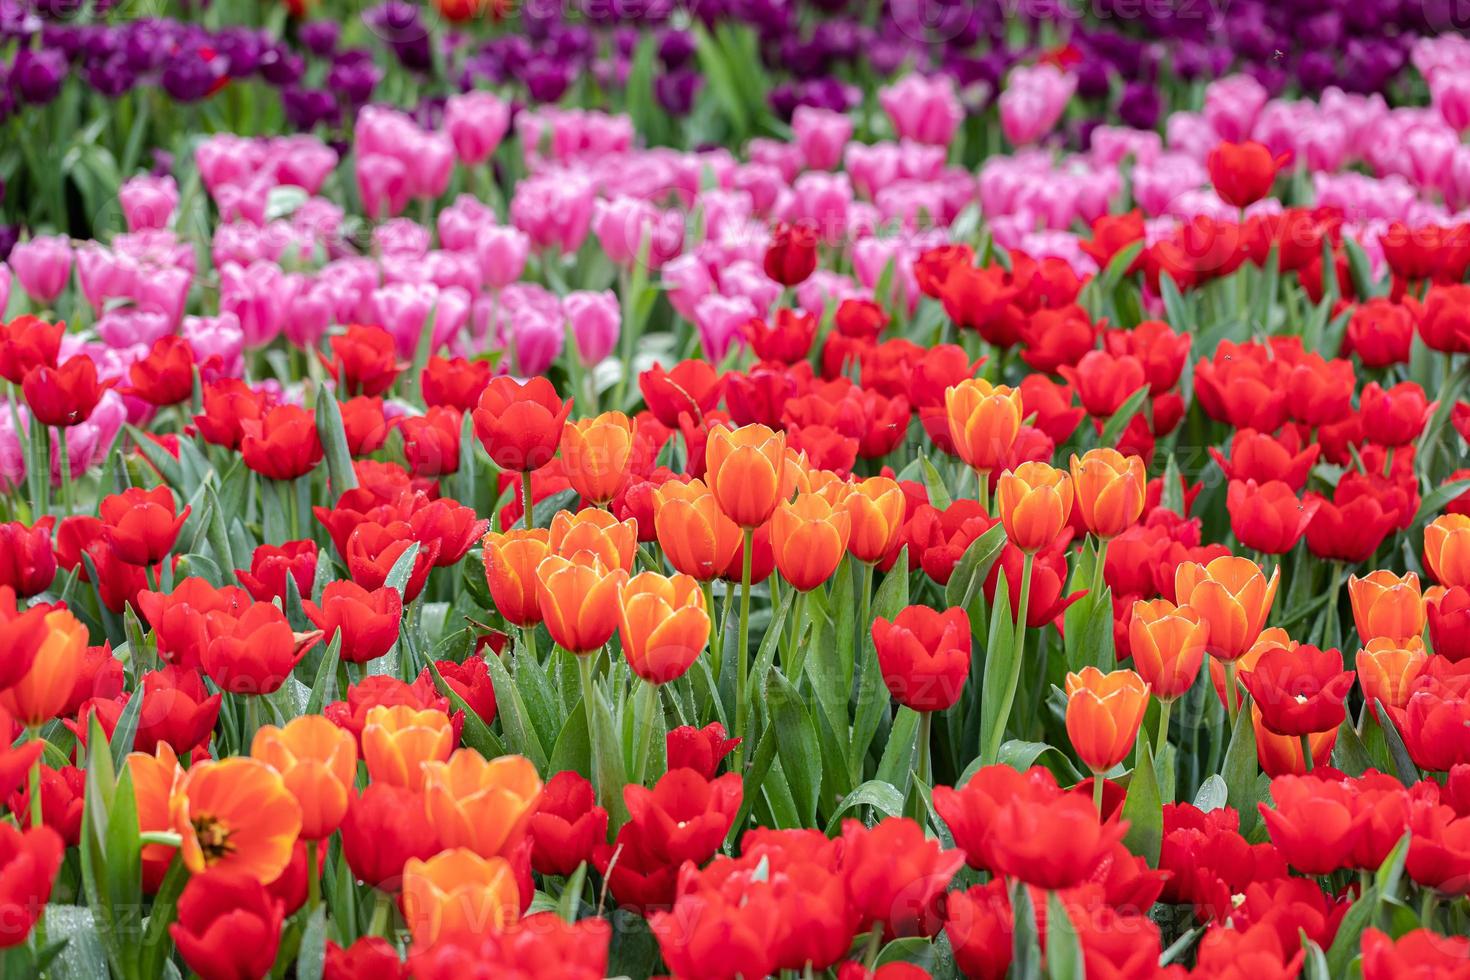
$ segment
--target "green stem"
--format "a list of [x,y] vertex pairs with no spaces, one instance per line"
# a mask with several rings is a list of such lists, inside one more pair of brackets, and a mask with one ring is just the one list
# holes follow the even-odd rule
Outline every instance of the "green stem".
[[1159,724],[1155,744],[1154,757],[1156,765],[1168,741],[1170,716],[1173,704],[1172,700],[1160,702]]
[[58,440],[58,467],[60,475],[61,493],[61,499],[63,515],[71,515],[73,511],[72,479],[65,426],[57,426]]
[[991,506],[989,472],[977,470],[977,498],[987,516],[992,512]]
[[1422,897],[1419,914],[1420,924],[1425,928],[1432,928],[1431,923],[1438,904],[1438,895],[1432,888],[1425,888]]
[[293,479],[289,481],[283,481],[280,485],[287,499],[287,509],[290,540],[300,540],[300,516],[297,491],[297,481]]
[[539,662],[535,633],[536,629],[535,623],[530,625],[521,627],[522,641],[522,646],[525,653],[533,662]]
[[374,890],[375,902],[373,916],[367,934],[371,936],[379,936],[392,941],[393,937],[390,932],[392,913],[392,898],[383,890]]
[[722,656],[721,643],[722,637],[716,612],[713,585],[713,580],[709,580],[702,583],[702,588],[705,598],[706,608],[711,624],[709,645],[711,658],[712,676],[718,677],[721,670]]
[[314,911],[320,905],[321,897],[321,885],[318,872],[318,853],[319,841],[311,840],[306,843],[308,897],[308,911]]
[[734,726],[736,738],[742,739],[736,750],[735,772],[742,772],[747,745],[745,740],[746,712],[748,677],[750,601],[753,547],[753,528],[745,528],[742,561],[741,601],[736,668],[736,700]]
[[531,473],[527,471],[522,473],[523,519],[523,525],[525,529],[533,528],[533,502]]
[[1305,772],[1311,772],[1313,769],[1313,759],[1309,737],[1306,733],[1299,736],[1304,759]]
[[595,683],[592,675],[593,663],[593,656],[589,654],[576,657],[579,670],[583,704],[588,728],[592,759],[592,774],[595,787],[598,791],[598,799],[605,804],[606,796],[610,788],[598,785],[601,781],[601,768],[598,764],[598,758],[608,747],[601,745],[595,734],[597,729],[592,701],[595,691]]
[[931,736],[932,720],[932,712],[919,712],[918,741],[918,758],[917,769],[919,781],[925,786],[932,786]]
[[[43,818],[41,788],[41,757],[39,754],[30,769],[29,778],[30,800],[29,799],[30,827],[35,828],[43,826]],[[31,728],[29,733],[31,740],[36,741],[41,739],[40,728]]]
[[794,684],[798,684],[805,658],[806,648],[802,645],[801,640],[805,625],[807,593],[798,590],[793,601],[792,620],[791,629],[788,635],[786,655],[783,659],[783,668],[787,673],[788,679]]
[[1091,585],[1092,602],[1096,603],[1102,595],[1104,580],[1104,571],[1109,542],[1104,539],[1098,539],[1097,545],[1095,566],[1093,570]]
[[870,974],[873,970],[882,945],[883,928],[880,924],[869,936],[865,944],[862,961]]
[[1024,643],[1030,591],[1035,555],[1025,554],[1023,561],[1023,573],[1014,631],[1014,647],[1011,666],[999,716],[996,720],[996,727],[990,735],[989,743],[982,747],[982,757],[986,765],[993,764],[997,761],[1000,748],[1018,689],[1024,653]]
[[1225,679],[1225,698],[1229,724],[1232,731],[1233,731],[1238,712],[1236,684],[1236,662],[1231,660],[1224,663]]
[[1094,805],[1101,820],[1103,813],[1103,793],[1105,781],[1101,773],[1093,772],[1093,799]]

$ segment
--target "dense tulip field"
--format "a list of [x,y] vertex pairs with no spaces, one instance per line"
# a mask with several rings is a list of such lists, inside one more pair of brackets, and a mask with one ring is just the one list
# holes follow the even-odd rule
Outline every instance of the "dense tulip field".
[[534,978],[1128,980],[1470,980],[1470,142],[1470,45],[1456,0],[1096,4],[733,0],[519,6],[498,0],[161,4],[0,0],[0,733],[0,977],[60,980],[530,980]]

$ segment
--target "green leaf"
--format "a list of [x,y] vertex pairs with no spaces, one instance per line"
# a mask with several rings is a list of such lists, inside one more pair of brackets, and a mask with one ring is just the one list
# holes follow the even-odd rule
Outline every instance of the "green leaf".
[[357,480],[346,438],[340,407],[336,399],[330,393],[322,391],[317,399],[316,412],[316,423],[327,466],[331,494],[329,499],[335,501],[344,492],[357,486]]
[[[304,714],[319,714],[326,702],[328,689],[331,685],[335,676],[335,670],[340,658],[341,634],[339,629],[332,637],[320,660],[305,707]],[[345,700],[347,691],[338,691],[339,696]]]
[[[501,741],[462,697],[445,681],[437,664],[431,659],[426,662],[435,685],[440,694],[449,700],[454,711],[462,712],[464,717],[461,738],[464,745],[475,750],[488,760],[508,754]],[[492,655],[485,659],[499,662],[498,658]],[[492,685],[498,685],[498,681],[492,680]]]
[[[1054,763],[1051,767],[1074,783],[1082,780],[1082,776],[1060,748],[1045,743],[1011,739],[1002,744],[996,762],[1024,772],[1048,755]],[[981,766],[977,758],[961,780],[960,786]]]
[[[1164,303],[1166,315],[1171,326],[1176,331],[1186,333],[1195,333],[1193,319],[1186,301],[1172,277],[1167,272],[1160,275],[1160,291]],[[1102,445],[1111,445],[1106,442]]]
[[1230,805],[1240,813],[1240,832],[1247,837],[1258,821],[1256,781],[1258,766],[1256,739],[1249,709],[1242,709],[1238,714],[1224,762],[1223,775],[1227,788],[1227,798]]
[[1146,739],[1139,738],[1137,760],[1130,779],[1122,815],[1129,827],[1123,843],[1135,854],[1144,857],[1151,867],[1157,867],[1163,834],[1161,798],[1150,747]]
[[160,474],[166,484],[181,494],[185,494],[186,490],[180,461],[175,459],[169,452],[143,432],[131,425],[125,425],[125,430],[139,451]]
[[819,747],[815,727],[799,693],[779,671],[771,669],[767,689],[767,705],[782,767],[804,827],[815,823],[822,778]]
[[1207,813],[1225,806],[1228,799],[1228,788],[1223,778],[1218,774],[1212,774],[1202,782],[1196,793],[1193,805],[1202,811]]
[[122,771],[127,754],[132,750],[144,697],[140,689],[130,696],[120,715],[110,743],[110,747],[114,770]]
[[1401,737],[1381,701],[1375,700],[1377,719],[1387,743],[1397,776],[1405,786],[1412,786],[1420,780],[1420,773],[1410,757]]
[[891,784],[875,779],[861,784],[844,798],[828,821],[826,832],[830,836],[840,828],[843,816],[853,811],[860,806],[870,806],[886,816],[898,816],[902,814],[905,796]]
[[921,452],[921,460],[923,479],[930,502],[937,510],[946,510],[953,502],[942,476],[927,456]]
[[1052,980],[1085,980],[1085,971],[1080,940],[1065,905],[1056,891],[1048,892],[1047,907],[1046,968],[1048,977]]
[[900,708],[888,733],[887,742],[875,776],[878,781],[890,784],[906,795],[915,761],[920,716],[916,711],[905,706]]
[[591,770],[591,749],[587,726],[586,711],[579,698],[570,711],[553,747],[548,771],[549,775],[568,770],[584,773]]
[[[1344,236],[1343,242],[1355,294],[1363,300],[1371,299],[1381,293],[1372,271],[1371,262],[1359,243],[1350,236]],[[1336,278],[1330,275],[1323,278]]]
[[1446,482],[1425,496],[1414,520],[1416,525],[1423,525],[1428,523],[1443,510],[1447,504],[1470,489],[1470,478]]
[[[1003,550],[1006,540],[1004,526],[998,521],[994,526],[972,541],[956,564],[945,590],[945,600],[948,606],[969,609],[975,595],[979,594],[984,581]],[[893,567],[902,568],[908,567],[900,562]]]
[[1122,435],[1133,418],[1143,407],[1148,400],[1149,388],[1145,385],[1130,395],[1104,425],[1099,436],[1098,446],[1113,447],[1117,446]]
[[1010,884],[1010,901],[1013,917],[1013,941],[1012,962],[1010,974],[1011,980],[1039,980],[1041,973],[1041,955],[1035,914],[1029,888],[1018,880]]
[[1347,775],[1355,777],[1362,775],[1372,764],[1365,746],[1350,720],[1344,720],[1338,731],[1338,736],[1332,754],[1332,764]]
[[[536,765],[538,772],[546,772],[547,757],[535,729],[530,723],[527,711],[519,689],[498,656],[489,656],[485,658],[497,697],[498,715],[510,749],[526,757]],[[617,745],[615,733],[607,744]],[[470,710],[466,715],[467,731],[469,723]]]
[[1014,632],[1007,576],[1001,572],[992,606],[981,696],[981,763],[987,765],[997,761],[1000,746],[1003,742],[1007,720],[1006,692],[1015,656]]
[[775,760],[777,752],[777,740],[771,736],[768,724],[756,744],[756,748],[743,776],[743,795],[740,809],[727,834],[726,841],[728,847],[737,837],[761,795],[761,790]]
[[325,906],[319,906],[311,913],[307,922],[296,961],[296,980],[319,980],[323,977],[327,935]]
[[1383,900],[1394,900],[1398,898],[1398,890],[1403,876],[1407,855],[1411,841],[1411,835],[1407,830],[1388,855],[1375,873],[1374,888]]

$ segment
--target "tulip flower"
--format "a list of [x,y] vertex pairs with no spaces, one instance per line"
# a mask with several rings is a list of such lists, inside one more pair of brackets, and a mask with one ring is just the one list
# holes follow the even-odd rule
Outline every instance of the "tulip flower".
[[73,614],[64,608],[44,613],[41,627],[37,626],[35,617],[30,611],[4,624],[5,643],[0,649],[8,662],[0,665],[0,671],[18,678],[0,692],[0,706],[28,728],[35,728],[57,716],[70,698],[87,646],[87,629]]
[[692,769],[682,768],[666,772],[651,790],[633,783],[623,787],[623,794],[632,827],[660,859],[675,867],[686,861],[702,863],[715,853],[728,831],[740,806],[743,782],[736,772],[708,780]]
[[[27,676],[35,664],[39,652],[52,641],[53,624],[48,621],[52,611],[40,605],[20,611],[16,609],[14,593],[7,587],[0,587],[0,691],[10,688]],[[79,655],[75,664],[81,664]]]
[[237,618],[218,614],[209,621],[210,639],[202,654],[201,664],[206,674],[223,689],[237,695],[261,695],[273,693],[282,686],[295,667],[321,636],[320,631],[303,634],[294,633],[280,608],[270,604],[255,603]]
[[805,223],[788,224],[782,221],[772,230],[770,242],[764,257],[764,269],[768,278],[786,288],[797,286],[809,278],[816,268],[818,236],[816,229]]
[[23,314],[0,326],[0,376],[14,385],[21,385],[25,377],[32,369],[40,367],[57,368],[61,341],[66,329],[65,323],[51,323],[31,315]]
[[1438,582],[1445,587],[1465,586],[1470,588],[1470,515],[1448,513],[1437,518],[1424,529],[1424,557],[1430,571]]
[[169,664],[161,669],[144,673],[139,688],[144,699],[134,740],[134,747],[143,752],[154,752],[159,745],[166,745],[176,753],[187,755],[200,746],[207,746],[218,718],[222,701],[222,693],[208,694],[202,676],[196,669]]
[[966,379],[945,391],[945,404],[950,438],[960,458],[979,473],[982,501],[988,511],[988,475],[1005,462],[1020,430],[1024,414],[1020,391],[1003,385],[994,386],[984,379]]
[[195,354],[187,339],[174,335],[167,335],[154,342],[147,356],[134,362],[129,369],[129,385],[127,392],[155,406],[162,407],[176,405],[189,399],[193,391],[195,364]]
[[85,354],[75,354],[54,368],[43,364],[27,371],[22,383],[22,394],[36,421],[45,426],[63,429],[79,425],[90,418],[110,383],[100,383],[95,363]]
[[1070,467],[1077,508],[1087,529],[1102,541],[1111,540],[1136,523],[1144,508],[1146,473],[1143,460],[1136,456],[1125,456],[1112,448],[1101,448],[1088,451],[1080,459],[1075,455],[1071,456]]
[[1425,609],[1433,653],[1454,662],[1470,659],[1470,591],[1463,587],[1449,588],[1433,587],[1425,595]]
[[532,627],[542,619],[536,592],[536,568],[549,553],[547,530],[533,528],[529,530],[515,530],[503,533],[489,533],[484,540],[485,574],[489,591],[497,609],[508,622],[521,627]]
[[782,575],[795,589],[806,592],[816,588],[830,578],[845,555],[851,530],[851,519],[847,510],[839,506],[835,507],[816,493],[802,493],[792,502],[780,502],[771,520],[772,541],[776,564]]
[[169,807],[174,831],[182,837],[180,854],[186,867],[196,875],[210,868],[269,884],[286,869],[303,824],[301,808],[280,774],[266,763],[247,757],[235,757],[195,764],[177,785]]
[[[434,663],[446,685],[463,699],[467,707],[472,711],[487,725],[493,722],[497,713],[497,703],[494,688],[485,659],[477,653],[460,663],[449,660],[439,660]],[[488,654],[495,655],[492,649]]]
[[420,544],[407,581],[402,590],[402,599],[405,604],[411,603],[420,595],[439,556],[438,542],[418,539],[413,527],[405,521],[391,519],[386,525],[368,520],[358,524],[349,534],[344,551],[348,573],[354,582],[372,592],[385,585],[392,569],[414,543]]
[[416,947],[427,948],[439,941],[473,937],[487,930],[499,930],[519,917],[520,902],[518,887],[510,864],[502,857],[485,858],[466,848],[451,848],[425,860],[411,858],[404,864],[402,909]]
[[624,654],[632,671],[651,685],[666,684],[683,675],[703,650],[710,637],[711,622],[703,593],[694,579],[682,574],[666,577],[655,572],[645,572],[629,580],[620,590],[618,628]]
[[178,513],[172,492],[165,485],[148,490],[135,487],[104,497],[99,504],[99,511],[109,543],[119,559],[130,564],[142,566],[155,565],[169,554],[191,509],[188,504]]
[[1176,568],[1175,591],[1177,601],[1192,608],[1209,627],[1206,652],[1224,663],[1227,680],[1227,705],[1233,722],[1235,701],[1234,687],[1235,663],[1250,648],[1260,634],[1273,602],[1279,577],[1279,568],[1267,579],[1256,564],[1248,559],[1224,555],[1203,565],[1196,562],[1183,562]]
[[1007,540],[1029,556],[1050,545],[1067,524],[1073,501],[1073,482],[1066,473],[1044,462],[1031,461],[1002,473],[997,486],[997,509],[1007,534]]
[[1066,727],[1074,748],[1083,762],[1094,774],[1095,799],[1100,807],[1101,775],[1120,763],[1132,749],[1147,707],[1150,690],[1148,683],[1132,670],[1119,670],[1105,674],[1090,665],[1079,672],[1068,673],[1065,682],[1067,698]]
[[308,600],[302,600],[302,607],[307,617],[329,639],[340,633],[340,659],[345,662],[363,664],[385,655],[398,640],[403,610],[399,591],[386,586],[370,591],[349,580],[330,582],[324,589],[320,606]]
[[424,764],[449,759],[455,740],[455,734],[448,716],[442,711],[434,709],[418,709],[408,704],[374,706],[368,711],[361,735],[362,756],[372,780],[419,792],[425,781]]
[[1251,141],[1240,143],[1223,141],[1208,154],[1207,163],[1210,179],[1221,200],[1234,207],[1242,209],[1268,196],[1278,171],[1290,158],[1290,153],[1273,157],[1271,150],[1259,142]]
[[565,876],[574,872],[580,864],[591,859],[594,846],[606,841],[608,814],[603,808],[596,806],[595,789],[586,778],[573,771],[563,771],[555,775],[545,784],[536,809],[529,820],[529,834],[533,841],[532,865],[539,874]]
[[294,579],[298,597],[311,596],[315,580],[318,558],[318,546],[310,539],[286,542],[279,546],[268,544],[258,545],[252,554],[250,571],[236,570],[235,577],[256,602],[269,602],[279,598],[284,605],[287,597],[287,577]]
[[238,379],[226,378],[218,381],[206,383],[202,391],[203,413],[193,416],[193,422],[205,442],[232,450],[240,449],[245,434],[244,427],[245,422],[260,422],[268,407],[265,397]]
[[1278,735],[1303,737],[1337,727],[1345,717],[1343,702],[1353,683],[1355,672],[1342,670],[1341,652],[1302,645],[1290,650],[1280,645],[1265,649],[1252,669],[1241,674],[1241,681],[1250,692],[1268,730]]
[[1209,627],[1191,607],[1177,606],[1164,599],[1148,601],[1134,601],[1128,628],[1129,642],[1134,668],[1148,684],[1161,707],[1155,754],[1160,754],[1167,741],[1169,717],[1174,702],[1192,687],[1204,658]]
[[553,517],[548,538],[549,553],[565,558],[571,558],[582,552],[590,553],[608,567],[631,573],[638,542],[638,527],[633,520],[619,521],[608,511],[597,508],[589,508],[574,514],[561,510]]
[[465,848],[484,858],[510,855],[521,842],[535,812],[543,785],[531,763],[520,756],[505,756],[487,761],[474,749],[459,749],[446,760],[423,763],[423,783],[427,812],[445,848]]
[[1464,972],[1466,963],[1470,958],[1470,938],[1442,936],[1427,928],[1413,929],[1395,939],[1370,925],[1362,934],[1362,954],[1363,980],[1394,980],[1398,977],[1411,976],[1416,971],[1430,971],[1431,976],[1453,977],[1456,972]]
[[341,830],[342,854],[354,876],[370,886],[390,892],[400,890],[405,864],[412,859],[423,860],[441,852],[437,831],[427,816],[423,794],[390,783],[373,781],[349,809]]
[[739,739],[727,739],[725,727],[717,721],[698,730],[692,726],[681,726],[670,731],[666,737],[667,769],[690,768],[701,774],[707,781],[714,778],[722,761],[738,745]]
[[393,335],[383,327],[374,325],[352,324],[330,340],[331,355],[320,355],[323,364],[348,396],[376,396],[388,392],[400,370]]
[[[174,785],[185,776],[174,751],[165,743],[160,743],[152,754],[136,751],[127,755],[126,764],[132,782],[140,833],[170,832],[172,828],[170,805]],[[177,852],[177,847],[155,843],[143,845],[140,853],[143,891],[148,894],[157,893]]]
[[1386,570],[1376,570],[1363,577],[1349,576],[1348,588],[1354,619],[1359,635],[1365,642],[1377,638],[1400,640],[1421,636],[1425,625],[1425,610],[1417,575],[1410,573],[1400,576]]
[[972,644],[969,618],[964,609],[953,608],[940,612],[918,604],[903,609],[892,622],[877,616],[871,627],[879,667],[889,691],[900,704],[922,713],[945,710],[957,701],[969,672]]
[[1368,640],[1365,646],[1358,651],[1355,664],[1358,682],[1362,689],[1366,704],[1373,707],[1377,701],[1388,707],[1403,709],[1407,705],[1415,684],[1428,659],[1421,640],[1417,636],[1402,641],[1384,637]]
[[609,412],[592,418],[567,422],[561,437],[561,449],[564,468],[573,488],[589,503],[605,504],[621,490],[629,478],[629,462],[636,436],[634,422],[621,412]]
[[784,436],[762,425],[749,425],[734,430],[719,426],[711,429],[706,447],[706,480],[723,513],[737,524],[748,530],[764,524],[772,515],[781,499],[786,465]]
[[671,479],[654,490],[654,519],[658,542],[670,564],[678,571],[706,583],[721,576],[742,549],[741,529],[721,511],[718,502],[702,481],[695,479],[686,483]]
[[357,747],[352,735],[322,716],[309,714],[294,718],[282,728],[267,724],[256,731],[251,749],[251,756],[269,765],[281,774],[287,789],[299,804],[302,815],[301,838],[313,842],[328,837],[338,829],[355,794]]
[[281,481],[293,480],[310,472],[321,462],[324,452],[313,416],[304,409],[294,405],[286,404],[272,407],[257,420],[244,419],[239,423],[243,434],[240,441],[241,452],[247,468],[269,479]]
[[938,841],[927,839],[920,825],[907,818],[889,817],[869,829],[857,820],[845,820],[841,831],[844,848],[842,873],[849,900],[860,917],[860,930],[882,924],[884,931],[899,936],[923,934],[939,926],[932,903],[941,895],[964,862],[964,852],[944,849]]
[[542,616],[554,642],[579,656],[594,652],[606,643],[617,627],[618,593],[629,576],[621,568],[609,570],[594,553],[580,551],[570,558],[552,555],[542,560],[536,567],[536,593]]
[[897,482],[887,477],[872,477],[854,483],[841,502],[847,513],[851,524],[848,546],[849,553],[860,562],[875,563],[885,560],[901,536],[907,506],[904,492]]
[[268,974],[275,961],[280,942],[284,911],[282,901],[271,897],[260,881],[214,870],[190,878],[178,901],[178,917],[168,930],[187,966],[205,980],[219,980]]

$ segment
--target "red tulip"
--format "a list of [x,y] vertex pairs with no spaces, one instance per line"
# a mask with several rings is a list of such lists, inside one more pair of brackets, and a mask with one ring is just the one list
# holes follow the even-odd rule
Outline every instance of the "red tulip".
[[843,848],[842,871],[849,900],[860,917],[860,930],[882,924],[886,934],[894,936],[933,935],[940,925],[936,904],[965,860],[960,850],[944,850],[940,842],[928,839],[918,823],[906,818],[890,817],[869,829],[857,820],[845,820],[842,831]]
[[320,637],[320,633],[295,635],[279,606],[256,602],[237,618],[216,612],[209,617],[208,628],[211,638],[202,655],[202,666],[207,675],[223,690],[242,695],[270,694],[280,688],[296,665]]
[[209,618],[211,614],[222,613],[232,618],[241,615],[251,605],[249,595],[239,587],[228,586],[216,588],[203,578],[189,577],[177,583],[171,593],[145,591],[138,594],[136,607],[157,638],[159,656],[167,662],[191,668],[198,668],[210,639]]
[[468,360],[459,357],[447,358],[435,355],[429,358],[421,376],[421,391],[426,405],[430,407],[440,406],[451,407],[465,413],[472,412],[490,379],[492,366],[490,360]]
[[236,570],[235,576],[256,602],[269,602],[279,598],[284,605],[287,598],[287,578],[295,580],[297,597],[309,597],[313,591],[319,554],[315,541],[309,539],[286,542],[279,546],[264,544],[257,546],[252,555],[250,571]]
[[669,770],[651,789],[631,784],[624,787],[623,791],[631,825],[653,854],[675,867],[687,860],[701,863],[713,855],[729,830],[741,803],[742,781],[738,774],[732,772],[709,781],[691,768]]
[[4,822],[0,827],[0,948],[7,949],[23,944],[46,906],[65,850],[62,840],[54,830],[44,826],[23,832]]
[[[488,666],[482,655],[470,655],[462,664],[447,660],[435,660],[435,665],[444,681],[487,726],[493,722],[497,713],[497,701]],[[495,651],[485,650],[488,655],[496,655]]]
[[269,479],[292,480],[309,473],[322,460],[324,453],[314,418],[302,407],[286,404],[272,407],[258,420],[243,420],[240,424],[242,429],[241,450],[246,467]]
[[382,782],[372,782],[349,809],[341,830],[342,853],[354,875],[368,885],[390,891],[399,891],[404,866],[411,859],[426,860],[440,851],[437,833],[428,819],[423,794]]
[[529,831],[533,843],[532,863],[535,870],[542,875],[570,875],[582,862],[591,860],[595,846],[604,843],[607,834],[608,816],[607,811],[596,805],[594,788],[586,778],[573,771],[562,771],[545,783],[537,810],[530,820]]
[[135,487],[104,497],[99,505],[99,511],[110,546],[119,560],[135,565],[144,566],[156,564],[169,554],[191,509],[188,504],[178,513],[172,492],[165,485],[148,490]]
[[355,458],[372,454],[383,447],[392,429],[391,424],[385,416],[382,397],[364,396],[352,397],[339,406],[345,440],[349,454]]
[[327,944],[322,976],[322,980],[408,980],[407,966],[400,959],[396,948],[384,938],[376,936],[364,936],[345,949],[329,940]]
[[332,337],[330,341],[331,355],[319,355],[324,366],[348,395],[380,395],[391,388],[399,370],[393,335],[380,326],[354,324],[348,326],[343,333]]
[[66,329],[65,322],[50,323],[30,315],[19,315],[6,324],[0,324],[0,376],[14,385],[21,385],[24,378],[34,367],[57,367],[61,339]]
[[0,523],[0,586],[12,589],[18,597],[26,598],[45,591],[50,588],[56,576],[58,561],[51,542],[50,520],[43,520],[30,528],[19,522]]
[[404,417],[399,422],[405,458],[410,469],[416,476],[435,478],[458,472],[460,455],[461,417],[457,409],[431,406],[423,416]]
[[899,702],[915,711],[925,712],[946,710],[957,701],[970,668],[971,650],[970,621],[964,609],[952,608],[941,613],[924,606],[912,605],[899,612],[892,623],[878,616],[872,624],[871,631],[881,672],[888,689]]
[[1093,350],[1084,355],[1075,366],[1064,365],[1059,371],[1076,389],[1083,406],[1090,415],[1098,419],[1110,418],[1135,392],[1146,386],[1147,381],[1142,362],[1131,355],[1116,356],[1105,351]]
[[320,605],[307,600],[302,600],[302,607],[308,619],[330,639],[340,633],[340,659],[345,662],[363,664],[385,655],[398,640],[403,611],[402,598],[397,590],[384,586],[370,591],[352,581],[334,581],[325,586]]
[[180,756],[187,756],[200,746],[207,746],[218,718],[222,701],[221,693],[209,694],[198,671],[174,665],[166,665],[162,669],[144,673],[140,685],[143,702],[139,713],[134,750],[152,755],[160,744],[167,744]]
[[526,472],[542,468],[555,456],[566,420],[571,410],[571,403],[562,401],[549,381],[542,377],[531,378],[523,384],[502,375],[491,380],[481,395],[473,416],[476,435],[495,464],[503,469]]
[[[791,365],[805,359],[810,351],[817,330],[817,316],[784,307],[776,310],[773,325],[758,317],[746,322],[744,334],[758,360]],[[736,374],[731,376],[731,380],[745,376]]]
[[1211,181],[1220,198],[1233,207],[1244,208],[1268,196],[1278,171],[1290,158],[1290,153],[1275,158],[1266,146],[1253,140],[1240,143],[1222,142],[1208,154],[1207,165]]
[[690,768],[697,772],[706,780],[714,779],[724,758],[738,746],[741,739],[727,739],[724,726],[716,721],[701,729],[690,726],[680,726],[669,731],[666,737],[666,749],[667,769]]
[[193,350],[188,341],[178,335],[165,335],[154,342],[147,355],[133,363],[129,369],[130,393],[154,406],[165,407],[181,403],[189,399],[193,393],[195,359]]
[[724,378],[706,360],[684,360],[666,372],[659,363],[638,376],[639,388],[649,409],[661,424],[671,428],[680,427],[680,413],[688,413],[692,420],[699,421],[718,405],[724,388]]
[[62,428],[78,425],[89,419],[110,383],[99,383],[95,364],[86,354],[75,354],[56,367],[41,365],[28,371],[22,382],[22,393],[36,421],[45,426]]
[[1336,729],[1346,716],[1343,702],[1352,687],[1355,676],[1354,671],[1344,671],[1342,655],[1337,649],[1325,650],[1300,644],[1292,650],[1280,645],[1272,645],[1264,650],[1252,669],[1241,672],[1240,679],[1252,696],[1261,713],[1264,726],[1273,733],[1285,736],[1302,736]]
[[1353,866],[1352,855],[1363,830],[1364,818],[1358,815],[1353,791],[1340,783],[1308,776],[1281,776],[1271,781],[1271,796],[1274,806],[1259,805],[1273,842],[1287,862],[1295,869],[1309,875],[1325,875],[1339,869]]
[[795,287],[810,277],[817,265],[817,229],[803,222],[792,225],[782,222],[773,229],[764,260],[764,267],[767,277],[784,287]]
[[178,920],[168,928],[186,964],[204,980],[243,980],[268,974],[276,958],[285,908],[254,878],[217,871],[206,871],[190,879],[178,901]]
[[1242,546],[1269,554],[1285,554],[1293,548],[1305,532],[1321,504],[1320,498],[1299,499],[1291,487],[1278,480],[1259,485],[1254,481],[1232,480],[1229,486],[1227,501],[1232,529]]
[[268,407],[266,397],[252,389],[241,380],[227,378],[205,384],[202,393],[203,414],[193,416],[194,425],[206,442],[233,450],[239,449],[245,435],[245,422],[260,422]]

